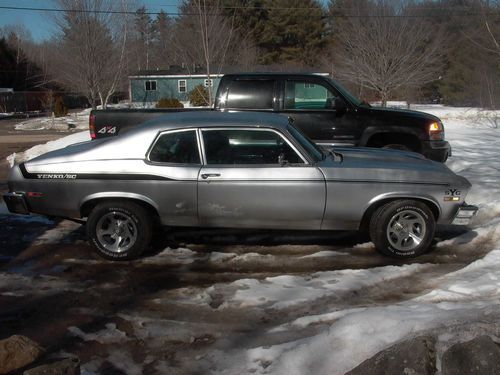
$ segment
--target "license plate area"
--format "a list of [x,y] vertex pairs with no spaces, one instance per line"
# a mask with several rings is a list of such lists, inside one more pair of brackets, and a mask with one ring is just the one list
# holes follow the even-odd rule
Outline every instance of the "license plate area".
[[12,213],[28,215],[29,212],[26,200],[24,194],[18,193],[8,193],[3,195],[3,198],[7,206],[8,210]]

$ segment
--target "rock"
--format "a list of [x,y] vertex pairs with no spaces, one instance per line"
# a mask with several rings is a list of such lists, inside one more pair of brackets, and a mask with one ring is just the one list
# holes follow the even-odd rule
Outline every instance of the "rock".
[[37,343],[24,336],[16,335],[0,341],[0,374],[6,374],[15,370],[18,370],[32,363],[42,355],[44,351]]
[[24,372],[23,375],[80,375],[80,362],[78,358],[73,358],[69,359],[66,359],[48,364],[42,365],[31,369]]
[[475,374],[486,375],[493,375],[500,374],[500,350],[493,340],[488,336],[480,336],[470,341],[453,345],[443,354],[442,361],[442,375],[471,375]]
[[435,339],[429,336],[421,336],[413,339],[398,343],[378,353],[355,368],[344,375],[364,375],[368,374],[373,375],[428,375],[435,374],[435,351],[434,349]]

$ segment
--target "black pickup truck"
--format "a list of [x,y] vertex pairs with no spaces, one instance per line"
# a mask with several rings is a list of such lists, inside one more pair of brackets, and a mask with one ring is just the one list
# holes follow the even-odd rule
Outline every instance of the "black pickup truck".
[[[318,144],[324,146],[349,146],[380,147],[408,150],[420,153],[430,159],[444,163],[451,154],[451,148],[448,142],[444,140],[444,126],[438,117],[422,112],[371,107],[368,103],[362,102],[333,80],[323,75],[309,74],[270,73],[262,74],[235,74],[223,76],[219,85],[213,110],[222,111],[257,111],[283,114],[293,119],[293,123]],[[208,109],[110,109],[91,111],[89,126],[92,139],[116,135],[135,125],[171,112],[201,110]]]

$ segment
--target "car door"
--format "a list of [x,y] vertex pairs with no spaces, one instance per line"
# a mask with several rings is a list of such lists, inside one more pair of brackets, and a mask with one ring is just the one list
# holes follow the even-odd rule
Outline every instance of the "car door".
[[197,205],[197,181],[201,165],[201,151],[198,140],[198,133],[196,129],[182,129],[165,131],[159,134],[149,151],[144,172],[159,177],[140,184],[136,187],[137,191],[151,197],[153,201],[158,203],[160,219],[164,225],[190,226],[198,224]]
[[284,136],[275,130],[262,128],[208,128],[200,130],[203,143],[204,164],[198,177],[198,212],[200,225],[241,228],[308,229],[320,229],[326,198],[324,177],[318,168],[310,164]]
[[355,114],[345,108],[338,110],[335,105],[341,100],[347,107],[347,104],[340,94],[331,86],[321,80],[311,77],[309,78],[299,78],[287,79],[282,82],[283,92],[282,107],[281,112],[286,114],[293,119],[293,124],[305,133],[311,139],[318,144],[323,145],[339,145],[352,146],[356,145],[360,136],[360,131]]

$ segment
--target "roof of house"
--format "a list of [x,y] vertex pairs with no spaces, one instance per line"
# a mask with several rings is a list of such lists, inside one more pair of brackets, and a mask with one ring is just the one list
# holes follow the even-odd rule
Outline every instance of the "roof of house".
[[[250,67],[240,66],[224,66],[219,70],[213,71],[209,74],[214,77],[218,77],[226,74],[245,73],[277,73],[281,72],[285,73],[315,73],[324,71],[324,69],[318,68],[308,68],[292,67],[284,65],[255,65]],[[207,76],[206,72],[203,67],[199,66],[191,68],[183,67],[175,65],[171,65],[168,69],[144,70],[140,70],[129,76],[129,78],[202,78]]]

